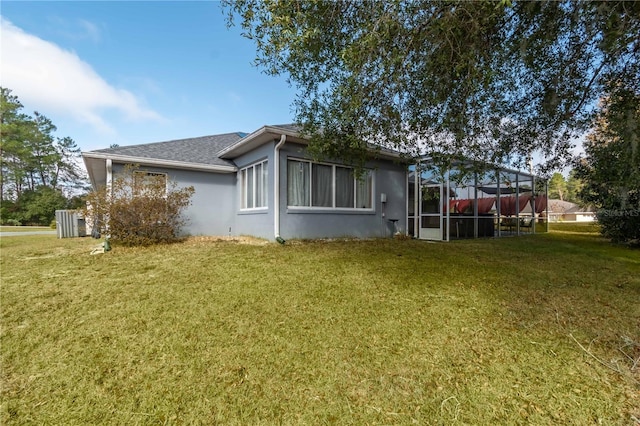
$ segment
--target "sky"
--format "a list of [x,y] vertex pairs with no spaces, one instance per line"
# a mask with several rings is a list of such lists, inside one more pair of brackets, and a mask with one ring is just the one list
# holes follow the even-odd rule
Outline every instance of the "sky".
[[251,132],[267,124],[292,123],[295,89],[289,86],[285,77],[267,76],[252,64],[256,54],[254,42],[242,37],[239,26],[227,28],[224,14],[219,2],[207,1],[186,2],[152,1],[137,2],[121,1],[98,2],[90,1],[4,1],[0,5],[0,86],[11,89],[24,106],[23,112],[29,114],[37,111],[51,119],[57,127],[56,137],[71,137],[83,151],[106,148],[113,144],[122,146],[240,131]]

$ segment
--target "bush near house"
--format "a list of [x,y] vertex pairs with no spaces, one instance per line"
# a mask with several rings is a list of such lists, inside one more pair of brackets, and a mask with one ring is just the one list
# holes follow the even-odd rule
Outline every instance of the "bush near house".
[[130,165],[114,179],[110,187],[104,187],[88,195],[88,207],[85,211],[85,217],[93,218],[94,224],[101,234],[108,234],[112,242],[128,246],[146,246],[154,244],[175,242],[180,239],[180,232],[186,221],[182,214],[185,208],[191,204],[191,197],[195,191],[193,187],[177,188],[176,182],[167,182],[167,175],[156,175],[141,171]]

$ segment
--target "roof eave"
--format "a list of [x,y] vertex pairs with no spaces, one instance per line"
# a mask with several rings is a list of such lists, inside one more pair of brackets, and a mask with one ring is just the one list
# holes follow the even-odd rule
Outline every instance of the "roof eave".
[[260,146],[265,143],[273,140],[284,134],[291,139],[286,140],[305,144],[309,141],[301,137],[300,133],[295,131],[271,126],[264,126],[244,137],[244,138],[239,141],[222,150],[218,154],[218,158],[230,159],[235,158],[252,150]]
[[82,152],[83,158],[104,159],[110,159],[118,163],[129,164],[137,164],[141,165],[165,167],[175,169],[207,171],[222,173],[233,173],[237,171],[237,167],[233,166],[215,165],[210,164],[196,163],[180,161],[131,156],[99,152]]
[[[267,142],[275,140],[284,134],[288,137],[287,142],[294,142],[306,145],[309,144],[309,140],[305,138],[298,132],[291,130],[285,129],[275,126],[264,126],[253,132],[234,144],[222,150],[218,153],[218,157],[226,159],[230,159],[235,158],[250,151]],[[400,153],[386,151],[382,149],[373,148],[369,150],[379,158],[384,158],[394,160],[402,160],[404,159]]]

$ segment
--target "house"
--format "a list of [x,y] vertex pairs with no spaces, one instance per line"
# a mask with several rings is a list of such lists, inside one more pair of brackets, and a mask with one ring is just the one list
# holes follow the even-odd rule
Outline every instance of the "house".
[[356,179],[353,166],[337,161],[314,161],[307,151],[308,142],[294,125],[264,126],[250,134],[240,132],[83,152],[82,156],[94,188],[105,186],[129,164],[140,165],[140,172],[152,176],[163,176],[181,186],[193,186],[195,190],[191,205],[185,213],[189,222],[184,232],[190,235],[235,236],[246,235],[268,239],[305,239],[342,237],[371,238],[389,237],[398,232],[422,239],[442,240],[513,235],[536,231],[536,225],[546,222],[546,192],[539,189],[544,182],[529,173],[493,167],[484,174],[464,170],[464,163],[451,170],[437,172],[419,161],[409,165],[396,151],[373,150],[362,174]]
[[597,220],[597,216],[596,213],[591,206],[582,207],[574,203],[555,199],[549,199],[549,220],[553,222],[563,221],[576,222],[592,222]]
[[191,205],[185,213],[189,223],[183,231],[190,235],[247,235],[273,240],[280,235],[285,239],[344,237],[368,238],[389,236],[406,222],[406,167],[395,152],[377,151],[366,164],[363,178],[356,180],[353,168],[338,161],[313,161],[306,151],[307,142],[293,125],[264,126],[250,134],[240,132],[83,152],[82,156],[94,189],[106,185],[129,164],[139,165],[142,172],[157,176],[163,176],[181,186],[193,186],[195,190]]

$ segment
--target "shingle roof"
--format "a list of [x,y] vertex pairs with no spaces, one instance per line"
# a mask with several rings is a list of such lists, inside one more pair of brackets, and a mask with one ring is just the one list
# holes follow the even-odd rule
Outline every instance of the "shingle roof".
[[175,161],[179,161],[191,163],[226,166],[234,166],[233,162],[219,158],[217,154],[223,149],[235,143],[244,137],[247,133],[237,132],[224,134],[198,137],[160,142],[127,146],[96,150],[92,152],[146,158]]
[[286,131],[293,132],[300,132],[302,129],[299,125],[291,123],[287,124],[271,125],[268,126],[270,127],[282,129]]
[[549,204],[549,210],[554,213],[593,213],[594,211],[593,206],[589,205],[583,207],[574,203],[560,200],[556,199],[549,199],[548,206]]

